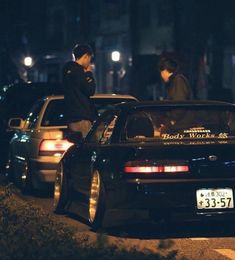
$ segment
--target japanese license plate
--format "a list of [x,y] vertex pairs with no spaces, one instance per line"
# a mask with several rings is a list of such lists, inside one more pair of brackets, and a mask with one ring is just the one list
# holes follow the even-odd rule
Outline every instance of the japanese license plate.
[[223,189],[200,189],[196,191],[197,208],[200,209],[217,209],[230,208],[234,208],[233,194],[233,190],[230,188],[225,188]]

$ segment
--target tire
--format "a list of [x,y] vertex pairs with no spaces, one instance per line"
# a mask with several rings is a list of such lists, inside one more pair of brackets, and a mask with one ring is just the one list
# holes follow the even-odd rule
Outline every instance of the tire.
[[14,175],[12,161],[11,154],[10,156],[9,154],[8,159],[5,165],[5,175],[8,181],[10,182],[14,182]]
[[93,173],[91,180],[90,192],[89,205],[88,211],[89,221],[91,226],[93,230],[96,230],[102,227],[104,214],[105,212],[105,195],[104,186],[101,179],[100,173],[96,170]]
[[23,169],[23,170],[21,174],[20,184],[20,188],[23,194],[28,194],[32,192],[33,190],[30,168],[29,163],[26,159]]
[[68,183],[66,175],[64,173],[63,163],[59,163],[56,173],[55,181],[54,186],[54,195],[53,208],[55,213],[57,214],[61,214],[65,213],[65,207],[68,200]]

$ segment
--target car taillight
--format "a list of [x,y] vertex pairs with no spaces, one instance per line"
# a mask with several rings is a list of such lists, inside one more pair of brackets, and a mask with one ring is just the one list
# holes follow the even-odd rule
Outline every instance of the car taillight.
[[161,162],[143,161],[129,161],[131,162],[127,162],[124,167],[124,172],[127,173],[135,173],[139,174],[144,173],[148,174],[149,173],[174,173],[185,172],[189,172],[189,167],[184,161],[184,163],[176,161]]
[[74,144],[65,139],[60,139],[62,140],[43,140],[40,145],[39,150],[39,154],[42,155],[60,155],[70,148],[70,147]]

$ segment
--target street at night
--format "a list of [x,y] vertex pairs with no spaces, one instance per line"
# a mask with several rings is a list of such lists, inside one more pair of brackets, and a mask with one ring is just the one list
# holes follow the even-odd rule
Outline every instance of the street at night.
[[235,50],[235,0],[59,0],[0,0],[0,259],[6,260],[71,259],[104,259],[211,260],[235,259]]
[[216,222],[212,223],[208,221],[203,223],[193,222],[186,222],[156,223],[142,222],[134,224],[131,222],[134,220],[127,220],[127,224],[105,229],[99,232],[92,231],[89,225],[82,219],[71,214],[67,215],[54,215],[51,209],[52,209],[53,200],[50,194],[46,193],[44,196],[40,195],[36,196],[22,196],[17,188],[15,191],[23,200],[37,205],[41,207],[46,211],[50,212],[58,222],[62,222],[76,230],[77,237],[85,237],[89,242],[96,241],[101,234],[105,237],[105,241],[109,244],[113,244],[118,245],[118,247],[127,249],[133,247],[140,251],[146,250],[150,250],[150,252],[160,252],[165,254],[176,249],[177,255],[176,259],[182,259],[197,259],[218,260],[235,259],[235,224],[231,222],[226,223]]

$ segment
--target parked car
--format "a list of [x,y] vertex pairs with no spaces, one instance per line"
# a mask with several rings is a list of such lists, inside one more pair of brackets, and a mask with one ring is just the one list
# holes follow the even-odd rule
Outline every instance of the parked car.
[[[19,118],[13,118],[9,120],[9,125],[10,129],[14,129],[16,132],[10,142],[9,153],[9,158],[7,166],[7,175],[20,186],[23,192],[30,191],[34,189],[41,189],[45,183],[54,183],[57,165],[63,154],[73,143],[69,142],[66,137],[66,130],[67,128],[64,116],[64,96],[49,96],[37,101],[29,112],[26,120]],[[111,105],[122,102],[133,101],[137,100],[133,96],[125,95],[99,94],[91,97],[99,114]]]
[[57,94],[62,94],[63,92],[62,86],[60,83],[38,82],[34,82],[32,83],[20,83],[12,84],[4,86],[0,89],[0,172],[4,172],[4,168],[6,164],[8,158],[8,154],[9,142],[13,136],[14,130],[8,127],[8,122],[10,118],[19,117],[25,119],[29,110],[32,106],[38,99],[48,95]]
[[58,166],[54,189],[54,210],[58,213],[69,211],[75,213],[88,220],[93,228],[97,228],[108,223],[114,224],[118,218],[122,218],[122,213],[143,211],[149,213],[150,218],[157,219],[166,216],[173,218],[187,219],[218,218],[220,221],[230,217],[235,218],[234,200],[235,188],[235,106],[229,103],[192,101],[190,102],[141,102],[121,104],[103,114],[95,123],[83,142],[73,146],[65,153]]

